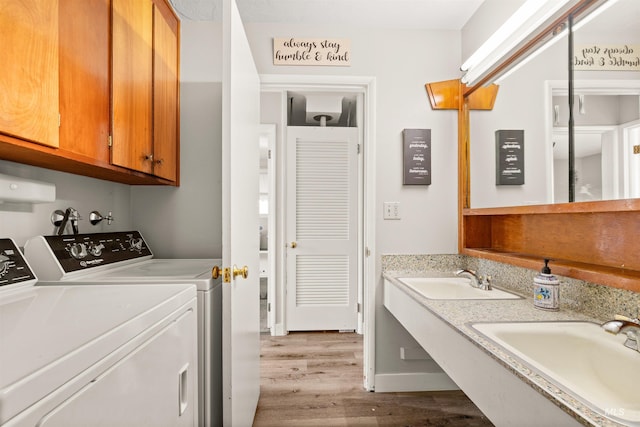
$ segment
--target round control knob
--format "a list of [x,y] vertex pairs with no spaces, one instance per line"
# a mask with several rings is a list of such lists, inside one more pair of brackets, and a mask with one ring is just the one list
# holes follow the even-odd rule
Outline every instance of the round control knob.
[[132,238],[130,241],[130,245],[131,249],[132,249],[140,251],[142,248],[142,239],[140,238]]
[[85,244],[83,243],[77,243],[72,245],[70,249],[70,253],[72,257],[78,260],[85,258],[87,255],[87,249]]
[[8,271],[9,269],[9,264],[10,260],[7,256],[3,255],[0,254],[0,277],[4,276]]
[[102,250],[106,247],[101,243],[97,245],[92,243],[89,247],[89,253],[94,256],[97,257],[101,255],[102,254]]

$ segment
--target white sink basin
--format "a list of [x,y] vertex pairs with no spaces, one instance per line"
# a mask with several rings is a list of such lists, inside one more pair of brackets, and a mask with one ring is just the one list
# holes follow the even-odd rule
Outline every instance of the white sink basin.
[[508,323],[476,323],[471,326],[491,340],[498,344],[562,389],[576,397],[599,413],[627,425],[640,426],[640,398],[638,398],[638,386],[640,382],[640,353],[624,346],[625,334],[613,335],[604,331],[599,324],[588,322],[510,322]]
[[459,277],[429,278],[430,277],[411,277],[409,278],[399,278],[399,280],[427,298],[432,299],[519,299],[521,297],[495,288],[489,291],[476,288],[471,286],[469,278]]

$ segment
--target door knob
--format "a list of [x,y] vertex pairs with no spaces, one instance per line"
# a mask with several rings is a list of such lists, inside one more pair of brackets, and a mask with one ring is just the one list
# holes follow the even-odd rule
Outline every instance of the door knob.
[[241,268],[239,268],[235,265],[234,264],[233,271],[233,277],[235,278],[240,275],[242,278],[246,279],[248,276],[248,268],[246,265]]
[[222,268],[218,266],[214,266],[211,273],[214,280],[219,279],[217,278],[222,277],[222,281],[225,283],[230,283],[231,281],[229,268]]
[[291,248],[296,248],[297,246],[297,242],[293,241],[292,243],[291,241]]

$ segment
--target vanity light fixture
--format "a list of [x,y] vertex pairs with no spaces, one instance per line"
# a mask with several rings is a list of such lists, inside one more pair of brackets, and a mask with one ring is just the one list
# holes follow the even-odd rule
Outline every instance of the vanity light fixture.
[[[504,71],[494,81],[495,85],[499,83],[521,67],[535,58],[564,37],[568,32],[568,25],[562,24],[552,33],[552,38],[548,39],[545,43],[529,54],[522,60]],[[594,10],[590,12],[573,25],[573,31],[576,31],[592,20],[597,16],[615,4],[619,0],[607,0],[600,3]]]
[[560,11],[566,10],[564,6],[576,4],[578,0],[527,0],[487,41],[462,64],[461,70],[466,72],[461,81],[469,86],[478,82],[494,66],[504,60],[506,56],[510,53],[544,24]]

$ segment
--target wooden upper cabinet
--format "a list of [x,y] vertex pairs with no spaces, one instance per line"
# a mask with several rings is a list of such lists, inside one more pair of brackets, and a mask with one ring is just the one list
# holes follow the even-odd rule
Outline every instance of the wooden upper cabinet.
[[4,61],[0,67],[0,133],[57,148],[59,142],[58,125],[59,121],[58,20],[58,0],[24,0],[22,1],[3,1],[0,10],[0,45],[2,49]]
[[153,90],[153,146],[154,160],[153,173],[157,176],[173,181],[177,180],[177,169],[179,160],[178,139],[178,35],[178,21],[167,10],[163,11],[159,5],[154,5],[154,50],[153,65],[154,69]]
[[178,185],[179,166],[179,20],[166,0],[0,0],[0,46],[6,59],[0,67],[0,159],[129,184],[149,184]]
[[153,164],[152,131],[153,25],[153,4],[151,0],[112,0],[112,147],[111,160],[113,164],[142,172],[151,173]]
[[172,181],[177,181],[178,157],[178,21],[165,2],[148,0],[112,0],[112,133],[113,141],[111,159],[113,164],[151,174]]
[[109,165],[110,100],[109,83],[109,22],[110,0],[59,0],[60,14],[59,49],[60,57],[60,148],[104,165]]

